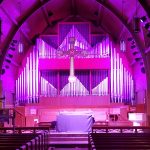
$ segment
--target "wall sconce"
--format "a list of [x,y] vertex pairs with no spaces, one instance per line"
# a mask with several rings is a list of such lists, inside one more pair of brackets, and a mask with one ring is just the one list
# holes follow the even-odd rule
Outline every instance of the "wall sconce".
[[121,39],[123,40],[120,40],[120,50],[123,52],[127,51],[126,50],[126,44],[125,40]]

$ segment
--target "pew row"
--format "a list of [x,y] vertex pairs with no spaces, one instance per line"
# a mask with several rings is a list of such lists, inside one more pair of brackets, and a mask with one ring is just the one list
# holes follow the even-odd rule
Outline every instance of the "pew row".
[[[0,134],[0,150],[47,150],[48,148],[48,135],[49,131],[48,128],[34,127],[30,128],[23,127],[18,128],[20,127],[16,128],[15,129],[15,130],[12,128],[0,128],[1,133]],[[10,133],[8,132],[10,131],[16,131],[12,133]],[[41,130],[41,129],[45,129],[46,130]],[[28,132],[29,130],[30,129],[30,132]]]
[[132,149],[137,150],[146,150],[150,149],[150,133],[89,133],[88,137],[89,149],[90,150],[128,150]]

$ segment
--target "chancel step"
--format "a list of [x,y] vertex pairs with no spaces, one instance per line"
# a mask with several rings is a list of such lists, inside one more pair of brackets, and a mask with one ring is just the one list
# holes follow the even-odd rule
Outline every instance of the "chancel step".
[[62,147],[60,146],[64,147],[67,146],[68,148],[69,144],[71,147],[71,145],[75,145],[81,147],[87,147],[88,141],[88,133],[68,133],[70,132],[66,133],[68,132],[62,133],[64,132],[60,133],[62,132],[53,132],[55,133],[50,133],[49,136],[49,145],[51,146],[58,147]]

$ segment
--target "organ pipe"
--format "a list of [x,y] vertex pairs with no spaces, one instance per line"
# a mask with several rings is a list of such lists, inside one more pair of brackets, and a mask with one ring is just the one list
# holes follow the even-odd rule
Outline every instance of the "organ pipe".
[[39,83],[38,74],[38,53],[37,53],[35,48],[33,48],[33,50],[29,55],[27,58],[27,60],[26,64],[21,73],[16,81],[16,97],[17,101],[21,104],[22,103],[32,103],[36,102],[36,100],[38,96],[38,81]]
[[123,62],[122,63],[122,58],[120,58],[119,53],[117,53],[115,48],[113,49],[111,49],[111,101],[115,103],[119,102],[130,103],[133,99],[133,95],[134,91],[133,86],[133,81],[131,73],[125,68]]

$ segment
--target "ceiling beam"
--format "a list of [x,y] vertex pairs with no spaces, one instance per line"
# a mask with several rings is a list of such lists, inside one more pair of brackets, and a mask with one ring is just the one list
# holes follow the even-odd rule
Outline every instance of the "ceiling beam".
[[48,13],[45,7],[43,6],[42,5],[41,9],[43,16],[48,26],[50,25]]
[[7,50],[9,46],[9,45],[13,38],[16,33],[24,22],[35,12],[47,3],[51,1],[49,0],[43,0],[45,1],[36,2],[34,6],[33,4],[33,8],[32,6],[24,15],[18,23],[18,25],[14,24],[16,25],[12,25],[11,30],[10,28],[9,36],[5,39],[1,48],[2,48],[2,53],[0,61],[0,70],[2,67],[2,63],[4,60],[5,56],[7,52]]
[[139,47],[140,50],[143,50],[145,47],[145,45],[143,41],[139,35],[140,34],[134,33],[134,31],[132,23],[127,23],[127,22],[123,17],[122,19],[122,14],[117,11],[119,10],[116,9],[111,5],[105,1],[104,2],[101,0],[97,0],[98,3],[102,5],[104,6],[102,7],[104,7],[114,15],[121,21],[119,22],[122,22],[126,28],[130,33],[132,35],[136,42],[138,47]]
[[103,18],[103,13],[104,15],[103,11],[104,13],[104,9],[102,5],[99,5],[97,19],[97,25],[100,26]]
[[[18,26],[18,23],[15,19],[11,17],[9,13],[1,6],[2,7],[0,7],[3,12],[7,17],[14,25]],[[32,42],[28,35],[21,29],[20,30],[20,31],[28,42],[30,44],[32,44]]]

